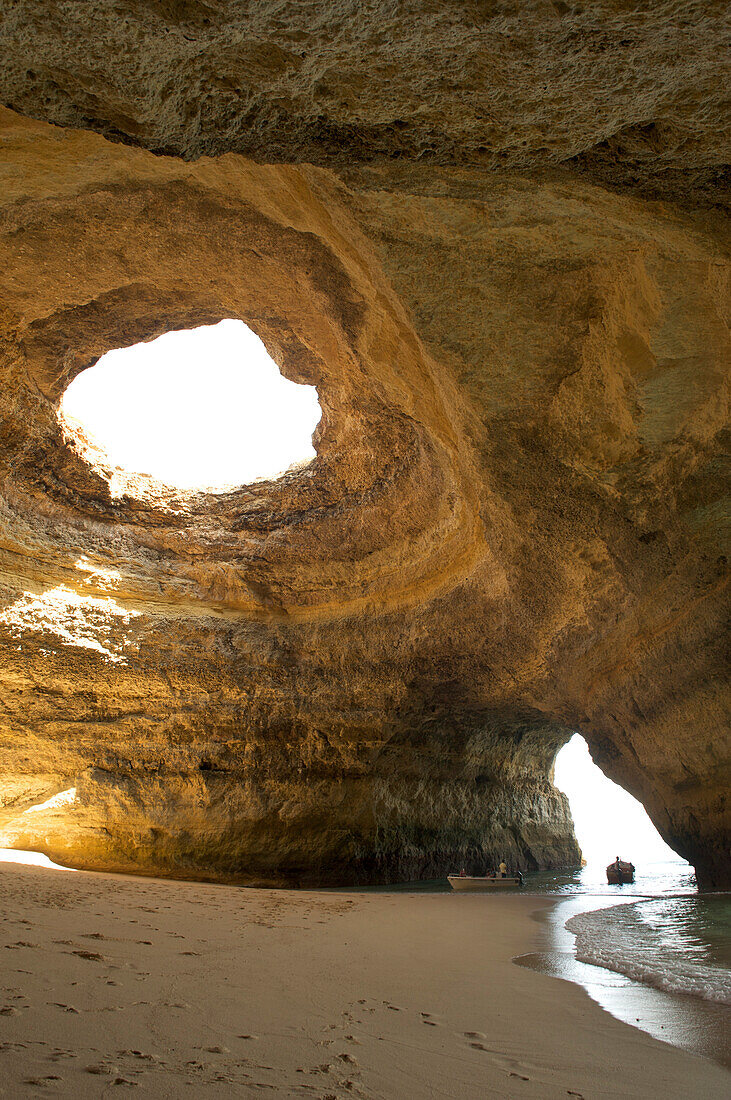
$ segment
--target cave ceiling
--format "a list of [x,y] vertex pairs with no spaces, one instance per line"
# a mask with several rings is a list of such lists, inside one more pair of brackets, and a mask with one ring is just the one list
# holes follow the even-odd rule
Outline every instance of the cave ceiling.
[[[459,855],[475,862],[505,854],[531,868],[578,862],[566,800],[550,783],[555,751],[578,729],[605,771],[642,800],[664,838],[693,863],[705,886],[729,882],[726,626],[729,244],[725,186],[728,143],[718,59],[726,31],[723,4],[512,3],[138,3],[6,4],[0,19],[0,252],[0,824],[7,845],[39,848],[76,865],[253,881],[371,881],[442,874]],[[313,465],[224,494],[186,493],[114,470],[57,417],[65,385],[111,348],[235,316],[257,331],[287,378],[317,386],[323,412]]]

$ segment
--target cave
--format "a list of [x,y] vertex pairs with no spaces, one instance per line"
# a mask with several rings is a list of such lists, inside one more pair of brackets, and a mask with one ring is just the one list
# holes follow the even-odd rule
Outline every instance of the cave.
[[[691,96],[672,127],[651,132],[636,122],[630,85],[614,135],[603,133],[602,61],[577,57],[585,89],[567,116],[555,114],[550,83],[531,82],[487,136],[469,95],[488,78],[465,61],[461,116],[414,110],[413,89],[376,73],[351,102],[327,38],[307,43],[309,75],[293,38],[261,15],[252,39],[243,14],[171,4],[165,18],[146,8],[143,47],[107,5],[94,5],[103,32],[98,68],[83,59],[82,5],[71,5],[53,41],[29,9],[3,26],[9,61],[2,76],[0,391],[0,847],[32,849],[74,867],[262,884],[376,883],[441,876],[458,861],[472,868],[506,855],[530,869],[575,867],[580,859],[567,802],[551,781],[556,753],[578,729],[601,768],[642,802],[663,839],[694,866],[702,887],[729,886],[723,445],[727,436],[728,240],[713,127]],[[312,441],[318,457],[275,476],[220,488],[185,488],[111,467],[57,415],[64,391],[109,351],[226,320],[245,322],[288,380],[317,389],[322,413]],[[393,28],[406,71],[431,69],[415,40]],[[568,47],[550,30],[533,62],[544,69]],[[230,89],[250,70],[257,87],[245,111]],[[350,39],[350,67],[368,75],[362,37]],[[441,41],[437,15],[418,41]],[[206,67],[213,91],[204,97],[196,64]],[[520,123],[527,98],[540,125]]]

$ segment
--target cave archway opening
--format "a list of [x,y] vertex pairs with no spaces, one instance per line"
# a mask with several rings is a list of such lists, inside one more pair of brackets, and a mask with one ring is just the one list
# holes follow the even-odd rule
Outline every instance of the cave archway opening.
[[568,797],[577,837],[590,874],[601,880],[605,868],[618,855],[640,866],[674,863],[689,867],[662,839],[641,803],[625,790],[607,777],[593,761],[586,740],[576,732],[557,754],[554,769],[554,783]]
[[316,387],[286,380],[257,335],[240,320],[226,319],[217,324],[169,332],[153,340],[110,351],[76,377],[65,390],[58,410],[65,429],[90,444],[112,465],[131,475],[146,476],[181,490],[219,492],[262,479],[275,479],[292,467],[310,463],[317,456],[311,440],[322,415]]

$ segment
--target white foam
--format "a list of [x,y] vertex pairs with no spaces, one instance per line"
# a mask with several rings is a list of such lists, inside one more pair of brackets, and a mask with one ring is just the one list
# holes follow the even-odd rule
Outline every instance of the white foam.
[[668,935],[667,930],[652,919],[652,912],[643,913],[643,907],[654,903],[638,902],[632,904],[615,906],[577,915],[568,920],[566,926],[574,935],[576,955],[579,960],[620,973],[629,978],[668,992],[690,995],[731,1006],[731,972],[716,965],[707,957],[701,944],[681,935]]

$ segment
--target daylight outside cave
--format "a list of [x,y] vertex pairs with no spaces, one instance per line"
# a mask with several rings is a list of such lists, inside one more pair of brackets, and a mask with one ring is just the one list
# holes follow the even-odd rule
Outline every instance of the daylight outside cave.
[[131,474],[146,475],[180,490],[219,491],[266,478],[276,478],[292,466],[309,462],[316,457],[311,438],[321,415],[315,387],[296,384],[283,377],[259,337],[240,320],[226,319],[215,325],[168,333],[148,342],[110,351],[72,381],[63,396],[59,410],[68,430],[82,430],[111,464]]
[[601,881],[605,867],[619,855],[640,867],[663,862],[676,862],[684,867],[689,867],[662,839],[640,802],[605,775],[592,760],[588,745],[582,736],[576,732],[558,753],[554,768],[554,784],[568,796],[575,830],[584,861]]

